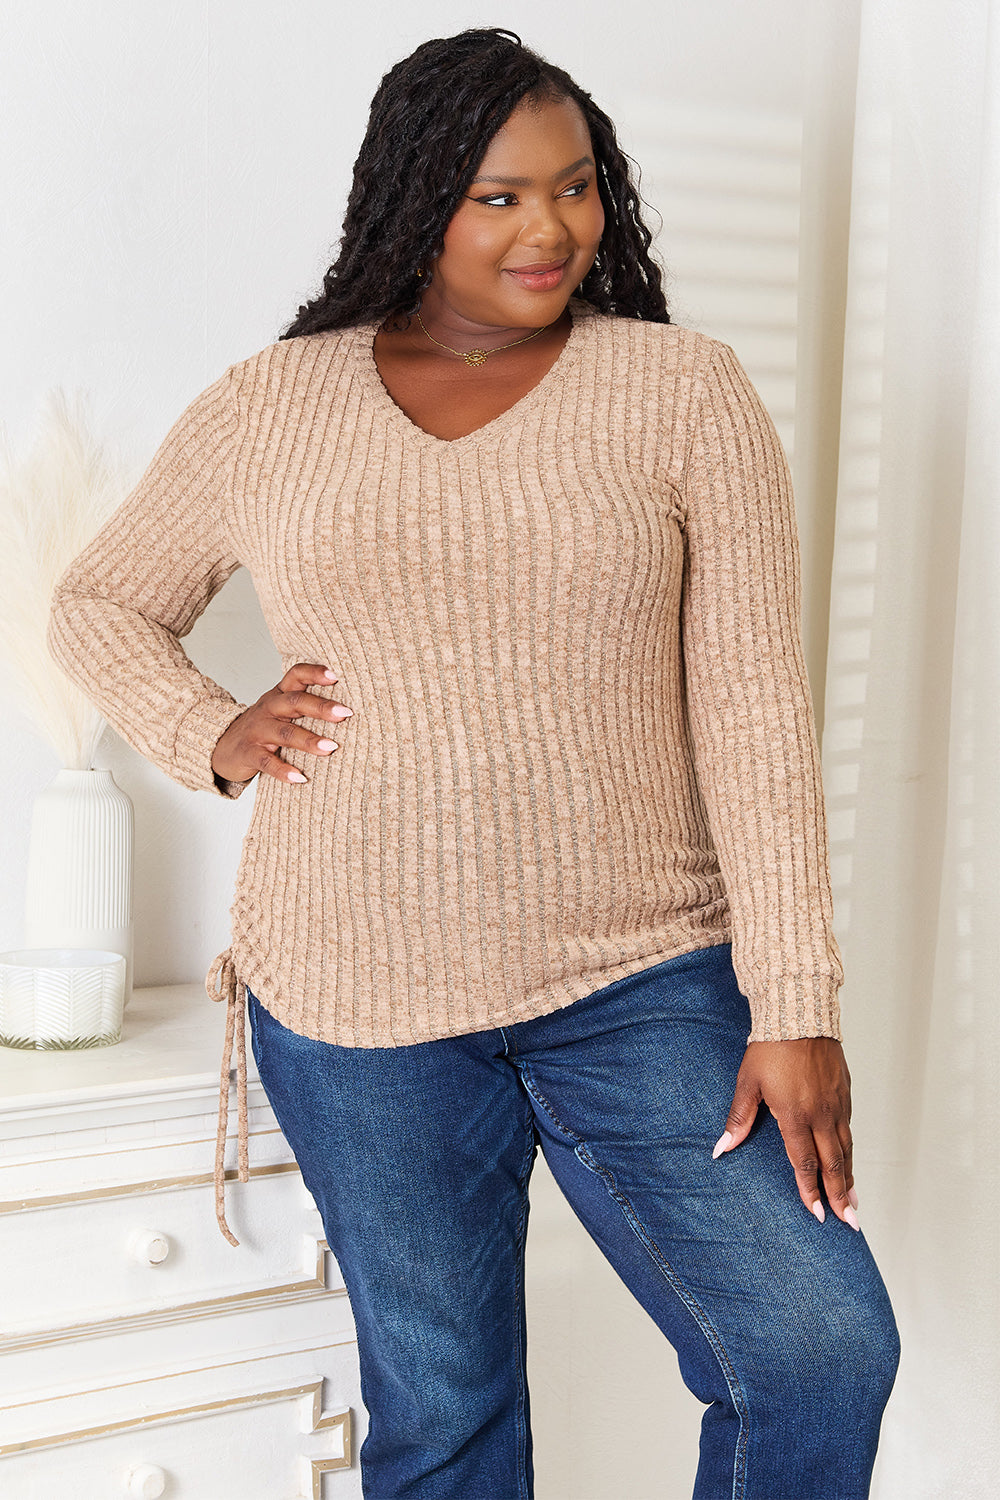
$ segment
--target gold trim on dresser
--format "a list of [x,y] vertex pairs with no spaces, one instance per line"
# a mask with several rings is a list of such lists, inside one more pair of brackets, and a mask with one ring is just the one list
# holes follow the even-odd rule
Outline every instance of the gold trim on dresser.
[[319,1379],[296,1386],[259,1392],[176,1408],[168,1411],[147,1413],[102,1425],[0,1445],[0,1458],[30,1451],[65,1445],[140,1428],[148,1431],[160,1424],[241,1407],[248,1407],[311,1396],[311,1434],[341,1429],[342,1455],[332,1458],[304,1459],[311,1466],[313,1500],[321,1500],[321,1474],[329,1470],[350,1468],[352,1463],[352,1428],[350,1407],[327,1412],[323,1408],[323,1379]]

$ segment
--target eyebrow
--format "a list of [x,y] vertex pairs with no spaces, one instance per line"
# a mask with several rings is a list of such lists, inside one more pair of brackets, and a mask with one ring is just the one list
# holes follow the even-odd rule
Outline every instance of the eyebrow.
[[[486,183],[515,187],[528,187],[532,185],[534,179],[526,178],[491,176],[480,176],[473,179],[469,186]],[[551,180],[555,182],[569,175],[585,165],[595,166],[594,160],[589,155],[585,155],[567,167],[554,174]]]

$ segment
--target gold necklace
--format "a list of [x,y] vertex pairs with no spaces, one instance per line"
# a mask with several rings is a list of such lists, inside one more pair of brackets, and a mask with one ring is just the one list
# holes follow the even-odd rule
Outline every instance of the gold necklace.
[[475,348],[467,352],[456,350],[442,343],[430,335],[423,322],[418,310],[415,315],[425,335],[434,343],[454,354],[461,356],[469,366],[478,367],[485,363],[488,357],[493,353],[516,346],[536,337],[550,325],[544,325],[530,335],[494,349]]

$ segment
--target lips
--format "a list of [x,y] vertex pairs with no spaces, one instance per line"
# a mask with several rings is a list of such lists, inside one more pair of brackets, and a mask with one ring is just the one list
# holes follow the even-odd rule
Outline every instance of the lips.
[[506,268],[515,274],[550,273],[565,266],[569,258],[568,256],[561,260],[536,263],[528,265]]
[[506,273],[523,288],[535,291],[546,291],[556,289],[563,279],[570,257],[568,256],[562,260],[539,263],[532,265],[506,268]]

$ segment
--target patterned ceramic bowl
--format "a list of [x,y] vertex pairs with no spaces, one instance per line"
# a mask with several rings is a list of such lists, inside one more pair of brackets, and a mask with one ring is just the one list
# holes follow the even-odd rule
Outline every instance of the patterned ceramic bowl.
[[53,1050],[88,1048],[118,1043],[121,1036],[126,970],[126,960],[121,954],[102,950],[70,949],[24,949],[0,954],[0,1045],[18,1048]]

